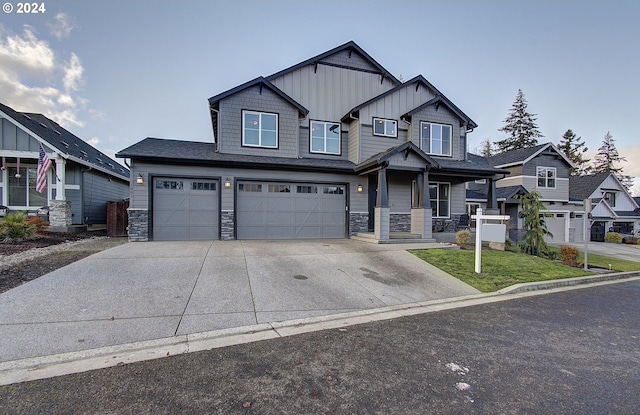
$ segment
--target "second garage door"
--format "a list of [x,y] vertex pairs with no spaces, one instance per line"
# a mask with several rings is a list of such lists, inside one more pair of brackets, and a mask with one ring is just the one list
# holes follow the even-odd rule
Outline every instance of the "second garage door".
[[158,177],[154,179],[153,192],[153,240],[208,240],[219,239],[219,207],[218,182],[214,180],[209,180],[185,178]]
[[237,185],[237,239],[301,239],[324,238],[344,238],[346,234],[346,186],[340,184],[288,183],[245,181],[239,181]]

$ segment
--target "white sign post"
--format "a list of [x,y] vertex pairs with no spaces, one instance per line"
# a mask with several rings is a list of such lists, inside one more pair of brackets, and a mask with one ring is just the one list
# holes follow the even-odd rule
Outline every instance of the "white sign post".
[[485,223],[485,221],[492,220],[498,220],[503,221],[511,219],[509,215],[483,215],[481,208],[478,208],[476,214],[470,217],[476,220],[476,230],[475,253],[475,273],[481,273],[481,249],[482,241],[499,242],[505,243],[506,233],[506,224],[501,224]]

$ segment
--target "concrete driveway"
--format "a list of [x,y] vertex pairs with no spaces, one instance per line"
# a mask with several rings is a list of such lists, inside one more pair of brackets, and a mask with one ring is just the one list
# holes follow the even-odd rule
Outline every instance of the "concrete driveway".
[[227,328],[244,326],[474,294],[478,291],[413,256],[405,249],[436,248],[439,244],[376,245],[350,240],[324,240],[320,241],[232,241],[128,243],[96,254],[0,295],[0,361],[46,355]]
[[[617,244],[601,242],[588,242],[588,253],[591,253],[608,256],[616,258],[640,262],[640,245]],[[584,243],[570,243],[556,244],[554,243],[555,246],[569,245],[577,247],[582,252],[584,252]]]

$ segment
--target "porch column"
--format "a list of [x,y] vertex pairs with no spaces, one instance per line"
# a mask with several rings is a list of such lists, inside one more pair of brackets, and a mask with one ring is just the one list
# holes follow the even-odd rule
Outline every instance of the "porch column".
[[66,231],[67,227],[71,226],[72,220],[71,202],[66,200],[65,187],[66,176],[65,171],[66,160],[59,156],[54,157],[55,166],[56,186],[56,195],[55,200],[49,200],[49,214],[50,230],[57,230]]
[[498,210],[497,195],[495,181],[493,178],[489,178],[488,181],[487,199],[487,203],[485,211],[485,214],[494,214],[492,215],[498,214]]
[[417,205],[411,209],[411,234],[419,234],[424,239],[432,239],[432,212],[430,204],[429,181],[428,169],[427,171],[419,173],[416,178],[416,185],[418,197]]
[[388,198],[387,177],[387,170],[385,165],[378,172],[378,187],[374,217],[375,222],[374,227],[374,232],[376,240],[388,240],[390,235],[390,211]]
[[59,156],[54,158],[55,166],[56,186],[56,200],[65,200],[66,198],[65,190],[66,174],[66,160]]

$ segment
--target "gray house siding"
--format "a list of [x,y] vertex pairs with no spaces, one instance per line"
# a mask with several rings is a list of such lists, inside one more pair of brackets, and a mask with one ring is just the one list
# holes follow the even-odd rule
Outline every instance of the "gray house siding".
[[20,129],[10,121],[0,117],[0,122],[1,126],[0,131],[0,148],[6,150],[25,151],[34,152],[39,151],[39,142],[32,136]]
[[570,175],[570,168],[564,159],[554,156],[541,154],[529,162],[524,164],[523,173],[526,176],[537,176],[537,167],[549,167],[556,168],[557,176],[559,178],[568,178]]
[[107,202],[114,201],[120,201],[129,197],[129,187],[128,183],[113,180],[109,180],[106,175],[93,171],[83,172],[83,184],[82,191],[84,202],[84,211],[83,213],[85,224],[102,224],[106,223],[106,216]]
[[[420,123],[423,122],[430,122],[452,126],[452,136],[451,159],[458,160],[464,160],[466,155],[466,144],[461,145],[460,135],[466,133],[460,126],[460,121],[458,117],[446,107],[441,105],[436,111],[436,105],[432,105],[412,115],[412,120],[410,132],[412,142],[422,149]],[[425,153],[429,154],[428,149],[423,149]]]
[[336,53],[323,59],[320,64],[324,62],[329,64],[338,65],[346,67],[355,68],[367,71],[378,71],[378,69],[372,65],[369,61],[365,59],[358,53],[354,53],[350,51],[343,50]]
[[381,75],[357,70],[352,70],[324,65],[313,66],[309,65],[272,80],[272,83],[310,111],[309,117],[315,119],[338,122],[350,110],[360,104],[396,86],[392,81],[386,78],[381,84]]
[[356,164],[359,163],[360,157],[360,150],[361,146],[360,139],[359,123],[358,120],[354,120],[349,124],[348,135],[348,160]]
[[[262,94],[259,86],[255,86],[223,99],[220,103],[219,127],[222,132],[218,145],[218,150],[222,153],[256,155],[296,158],[299,156],[298,150],[299,128],[298,110],[267,88],[262,87]],[[242,145],[242,110],[274,113],[278,114],[278,148],[249,147]]]
[[[299,132],[300,133],[299,146],[300,156],[306,158],[320,158],[324,159],[328,158],[345,160],[349,160],[349,132],[342,128],[345,124],[341,124],[341,134],[340,155],[331,154],[315,153],[310,152],[310,129],[308,125],[300,127]],[[317,120],[321,122],[325,120]]]

